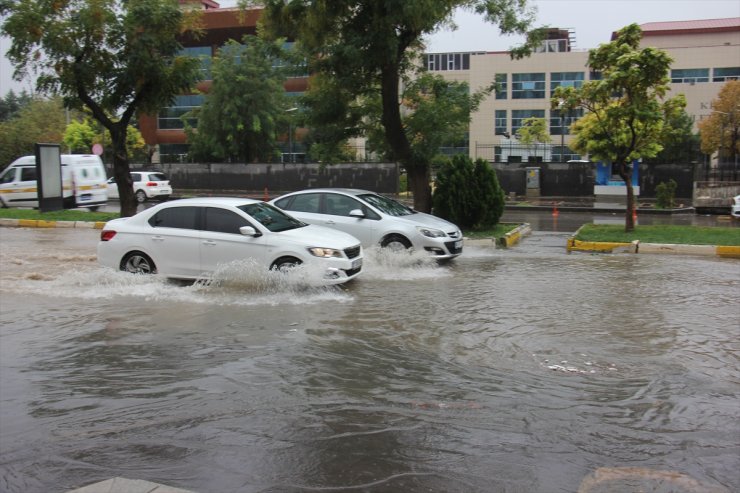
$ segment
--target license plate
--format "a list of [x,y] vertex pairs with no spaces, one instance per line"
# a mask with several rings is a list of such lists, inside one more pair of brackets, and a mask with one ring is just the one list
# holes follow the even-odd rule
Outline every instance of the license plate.
[[463,241],[461,240],[459,240],[454,243],[454,247],[455,249],[459,249],[462,248],[463,244]]
[[79,201],[86,201],[91,199],[91,196],[89,195],[83,195],[79,197]]
[[354,269],[352,270],[359,268],[362,264],[362,259],[357,259],[353,261],[352,260],[351,269]]

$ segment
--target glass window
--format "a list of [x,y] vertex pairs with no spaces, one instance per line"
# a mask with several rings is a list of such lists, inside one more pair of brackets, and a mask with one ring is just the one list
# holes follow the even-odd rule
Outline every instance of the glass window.
[[203,80],[211,80],[212,76],[211,74],[212,54],[211,46],[205,46],[203,47],[186,47],[181,50],[181,54],[199,59],[201,63],[200,69]]
[[[176,96],[174,105],[162,108],[159,113],[158,118],[158,129],[180,129],[184,128],[184,123],[181,117],[196,108],[200,107],[203,103],[204,95],[181,95]],[[197,119],[193,118],[189,118],[188,123],[192,128],[197,128]]]
[[149,224],[153,227],[161,227],[183,229],[197,229],[199,207],[170,207],[160,211],[149,220]]
[[5,172],[0,180],[0,183],[10,183],[14,181],[15,180],[16,172],[16,168],[11,168]]
[[167,176],[163,173],[149,173],[147,176],[147,180],[150,181],[167,181]]
[[320,213],[320,201],[321,195],[317,193],[310,193],[295,196],[278,202],[278,206],[284,209],[299,212]]
[[280,232],[306,226],[306,224],[286,214],[279,209],[269,204],[262,202],[252,204],[248,204],[237,207],[246,213],[265,227],[272,232]]
[[351,210],[362,210],[362,204],[353,198],[337,194],[325,194],[325,210],[326,214],[350,217]]
[[516,133],[520,127],[521,129],[523,120],[533,117],[540,118],[544,118],[545,114],[545,110],[512,110],[512,134],[516,134]]
[[231,211],[224,209],[212,207],[207,207],[205,210],[205,219],[204,230],[214,232],[234,234],[240,234],[239,228],[246,226],[250,226],[250,224],[246,219]]
[[469,70],[470,66],[470,53],[443,53],[441,54],[425,54],[425,62],[427,70],[432,71],[463,70]]
[[671,83],[694,83],[709,82],[709,69],[676,69],[671,71]]
[[34,167],[21,167],[21,172],[20,181],[33,181],[37,179],[36,168]]
[[377,208],[384,213],[393,216],[402,216],[414,214],[414,211],[408,207],[392,199],[376,194],[363,194],[358,197]]
[[495,110],[495,135],[504,135],[507,131],[507,110]]
[[545,73],[524,73],[522,74],[512,74],[512,99],[545,99]]
[[556,72],[550,74],[551,78],[550,87],[551,93],[559,86],[579,88],[583,85],[585,72]]
[[496,99],[507,99],[508,95],[508,74],[496,74],[495,82],[497,86],[496,93]]
[[569,135],[569,128],[571,124],[583,116],[583,109],[579,108],[571,111],[566,111],[563,115],[557,110],[552,110],[550,114],[550,135]]
[[740,80],[740,67],[732,67],[728,68],[715,68],[713,71],[713,82],[724,82],[730,80]]

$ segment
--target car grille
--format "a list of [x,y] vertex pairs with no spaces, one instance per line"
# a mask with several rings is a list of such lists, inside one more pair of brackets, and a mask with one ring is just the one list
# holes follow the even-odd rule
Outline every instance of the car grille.
[[359,268],[346,270],[344,271],[348,277],[350,277],[360,272],[362,268],[361,267],[357,267]]
[[450,253],[451,254],[457,254],[462,253],[462,246],[458,248],[455,248],[455,243],[457,242],[445,242],[446,247]]
[[361,247],[360,245],[356,245],[358,246],[347,248],[344,251],[345,255],[346,253],[347,258],[352,259],[357,257],[360,255]]

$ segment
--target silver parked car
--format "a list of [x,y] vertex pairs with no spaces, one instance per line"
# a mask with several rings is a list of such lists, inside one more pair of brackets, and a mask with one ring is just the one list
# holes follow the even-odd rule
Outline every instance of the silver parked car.
[[99,264],[118,270],[143,274],[159,274],[170,278],[193,279],[209,278],[216,270],[229,263],[250,259],[267,269],[283,271],[304,263],[320,266],[323,283],[338,284],[351,280],[360,274],[363,261],[361,245],[357,239],[339,231],[303,223],[269,204],[251,199],[221,197],[184,199],[167,202],[145,210],[132,217],[115,219],[106,223],[101,233],[97,253]]
[[[173,190],[166,175],[162,172],[146,171],[131,171],[134,192],[137,202],[142,203],[149,199],[166,200],[171,197]],[[108,196],[115,199],[119,198],[118,188],[114,177],[110,177],[107,182]]]
[[461,231],[456,225],[435,216],[418,212],[392,199],[369,191],[352,189],[328,188],[303,190],[278,197],[270,202],[295,217],[306,223],[330,227],[350,234],[360,240],[365,248],[377,245],[399,250],[413,248],[419,251],[426,251],[437,258],[446,260],[462,254],[463,242]]

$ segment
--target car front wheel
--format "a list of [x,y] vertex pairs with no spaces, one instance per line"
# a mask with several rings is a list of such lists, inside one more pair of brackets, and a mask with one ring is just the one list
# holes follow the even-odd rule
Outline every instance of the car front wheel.
[[140,274],[156,274],[156,267],[150,257],[143,253],[139,252],[129,252],[122,260],[120,266],[120,270],[131,273]]
[[278,259],[271,265],[270,269],[276,271],[285,272],[298,266],[302,263],[300,260],[293,257],[283,257]]
[[382,240],[381,247],[390,249],[392,251],[401,251],[409,249],[412,245],[408,239],[402,236],[398,235],[390,235]]

